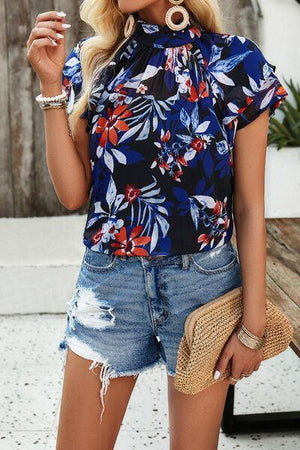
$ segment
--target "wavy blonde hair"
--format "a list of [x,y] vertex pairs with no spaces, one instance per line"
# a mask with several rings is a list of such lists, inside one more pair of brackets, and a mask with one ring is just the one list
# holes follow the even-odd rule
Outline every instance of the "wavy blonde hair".
[[[84,0],[80,6],[80,18],[95,30],[95,35],[83,42],[80,52],[80,56],[82,72],[82,87],[80,95],[74,106],[73,110],[69,117],[70,126],[73,136],[78,118],[86,109],[93,85],[93,81],[102,70],[114,57],[118,50],[130,37],[125,38],[123,31],[128,15],[123,13],[119,8],[116,0]],[[223,25],[221,13],[217,0],[185,0],[184,5],[189,12],[191,24],[199,23],[206,31],[223,33]],[[133,15],[137,18],[137,12]]]

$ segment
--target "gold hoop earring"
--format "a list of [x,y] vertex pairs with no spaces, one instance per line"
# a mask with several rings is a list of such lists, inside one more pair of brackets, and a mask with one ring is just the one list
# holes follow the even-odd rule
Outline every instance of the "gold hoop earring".
[[[168,27],[173,30],[181,30],[185,28],[190,22],[190,19],[188,11],[182,6],[178,6],[185,0],[168,0],[173,4],[177,6],[170,7],[165,16],[165,21]],[[172,18],[173,14],[178,13],[182,14],[183,19],[182,20],[179,24],[173,23]]]
[[134,15],[130,14],[127,19],[125,23],[124,30],[124,34],[125,38],[128,38],[131,34],[133,30],[135,23]]

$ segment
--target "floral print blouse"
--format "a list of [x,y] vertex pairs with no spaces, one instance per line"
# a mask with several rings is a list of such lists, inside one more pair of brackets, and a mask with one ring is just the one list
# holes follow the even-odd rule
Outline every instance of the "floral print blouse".
[[[255,42],[243,36],[206,31],[200,26],[188,26],[182,31],[173,31],[166,25],[154,25],[139,18],[134,33],[120,48],[112,61],[100,74],[94,83],[86,111],[80,116],[87,119],[87,130],[90,140],[90,159],[93,181],[87,217],[83,235],[83,243],[93,250],[109,254],[135,256],[184,254],[210,250],[230,240],[233,230],[232,201],[233,149],[236,132],[252,121],[268,108],[270,117],[288,95],[275,74],[275,66],[268,62]],[[80,49],[84,41],[91,38],[84,37],[78,42],[67,57],[63,71],[62,84],[68,95],[68,112],[72,111],[74,103],[80,94],[82,82],[80,59]]]

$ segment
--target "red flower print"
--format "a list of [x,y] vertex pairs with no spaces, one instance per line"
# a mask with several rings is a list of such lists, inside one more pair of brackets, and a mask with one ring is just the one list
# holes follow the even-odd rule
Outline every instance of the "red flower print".
[[212,237],[210,235],[206,234],[200,234],[197,240],[198,243],[205,242],[206,245],[209,244],[212,239]]
[[91,239],[93,244],[94,244],[98,243],[101,239],[103,235],[103,232],[101,228],[100,230],[95,233],[92,237],[92,239]]
[[191,144],[191,147],[195,150],[200,154],[204,148],[205,144],[205,140],[201,139],[202,138],[197,138],[193,140]]
[[116,242],[111,243],[111,247],[115,247],[119,248],[113,253],[120,256],[124,255],[129,256],[145,256],[149,255],[148,251],[140,246],[147,244],[151,241],[151,236],[137,236],[142,232],[143,228],[142,226],[137,226],[133,228],[129,239],[127,239],[126,228],[124,227],[121,228],[120,232],[115,235]]
[[276,93],[276,94],[280,95],[284,95],[288,93],[287,92],[283,87],[283,86],[280,85],[277,90]]
[[103,147],[105,146],[108,140],[114,145],[118,145],[117,144],[118,139],[116,130],[127,131],[129,128],[125,121],[121,120],[131,116],[132,112],[127,109],[127,105],[119,105],[112,111],[110,107],[107,108],[109,119],[102,117],[98,120],[98,125],[96,129],[96,133],[102,133],[100,140],[100,146]]
[[170,140],[171,134],[169,130],[165,133],[164,134],[164,130],[161,130],[161,142],[164,143],[168,142]]
[[125,198],[129,203],[133,203],[134,200],[138,197],[140,193],[140,189],[139,189],[132,185],[127,184],[125,187]]
[[199,84],[198,91],[198,93],[195,87],[196,86],[191,86],[191,93],[189,98],[188,96],[188,100],[192,102],[195,102],[202,98],[208,97],[208,93],[206,87],[206,85],[204,81],[203,81]]
[[254,101],[253,98],[248,96],[247,98],[246,96],[246,101],[247,105],[244,107],[239,109],[238,112],[239,114],[244,112],[250,104]]
[[66,91],[67,95],[67,97],[69,97],[71,85],[71,79],[70,81],[67,77],[63,77],[63,81],[62,84],[64,87]]
[[189,30],[191,37],[194,37],[194,35],[198,35],[196,36],[201,37],[201,32],[200,28],[196,27],[193,27],[189,28]]
[[220,215],[222,211],[222,202],[219,200],[217,200],[213,209],[213,214],[219,216],[220,216]]
[[182,155],[178,155],[175,159],[179,166],[181,163],[182,165],[187,166],[187,162],[183,156]]

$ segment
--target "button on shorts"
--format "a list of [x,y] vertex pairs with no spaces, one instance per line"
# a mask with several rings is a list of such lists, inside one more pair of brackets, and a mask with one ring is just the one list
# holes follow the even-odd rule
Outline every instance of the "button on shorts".
[[101,364],[100,378],[102,383],[100,394],[104,412],[104,395],[108,387],[110,378],[127,375],[136,375],[149,368],[159,365],[165,365],[168,375],[174,376],[175,372],[177,353],[184,330],[185,320],[190,312],[234,288],[242,285],[240,267],[237,251],[230,241],[226,241],[222,246],[198,253],[170,255],[158,257],[139,256],[129,257],[96,252],[86,247],[73,295],[67,304],[66,326],[64,336],[59,345],[64,368],[67,347],[82,357],[91,360],[90,369]]

